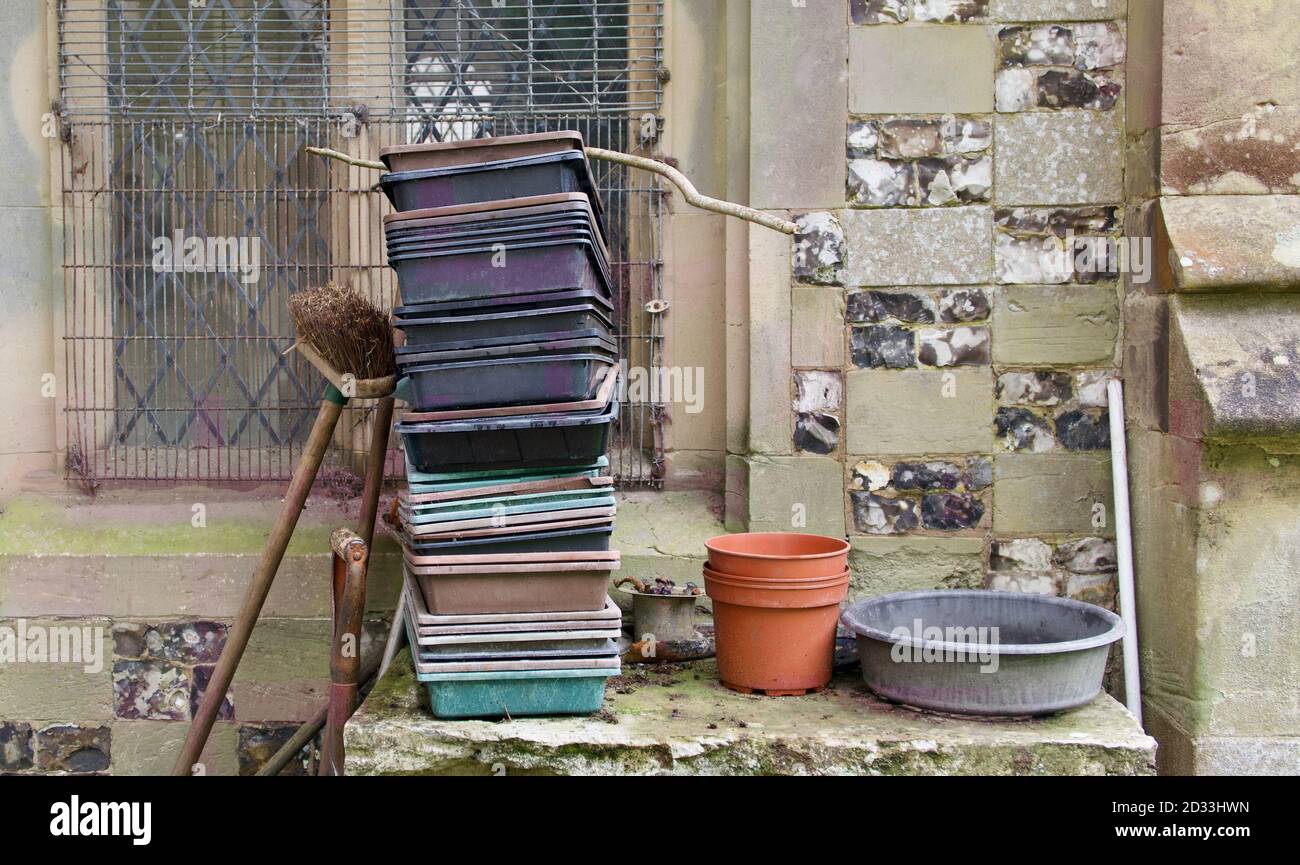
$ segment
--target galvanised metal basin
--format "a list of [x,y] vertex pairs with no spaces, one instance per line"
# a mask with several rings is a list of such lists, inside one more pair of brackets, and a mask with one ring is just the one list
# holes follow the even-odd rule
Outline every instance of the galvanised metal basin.
[[917,707],[953,713],[981,715],[1044,715],[1084,705],[1099,694],[1110,645],[1124,637],[1122,618],[1100,607],[1074,600],[1019,593],[976,590],[939,590],[898,593],[855,602],[842,613],[841,622],[855,633],[864,680],[873,691],[887,699]]

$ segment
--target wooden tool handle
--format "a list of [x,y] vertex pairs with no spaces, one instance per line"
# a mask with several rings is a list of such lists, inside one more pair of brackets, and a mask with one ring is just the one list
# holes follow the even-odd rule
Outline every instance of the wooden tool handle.
[[322,402],[316,419],[251,583],[248,588],[234,624],[228,634],[225,646],[213,672],[173,769],[173,775],[183,776],[192,774],[243,654],[315,479],[341,413],[345,400],[331,388]]

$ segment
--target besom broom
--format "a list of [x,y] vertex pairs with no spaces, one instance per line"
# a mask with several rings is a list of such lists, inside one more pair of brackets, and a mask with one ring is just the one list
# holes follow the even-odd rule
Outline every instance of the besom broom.
[[377,400],[357,535],[369,546],[372,540],[393,411],[396,370],[392,330],[387,314],[357,292],[333,283],[294,294],[288,301],[299,339],[294,347],[329,381],[314,423],[251,582],[173,769],[173,775],[192,775],[250,637],[312,487],[344,406],[353,398]]

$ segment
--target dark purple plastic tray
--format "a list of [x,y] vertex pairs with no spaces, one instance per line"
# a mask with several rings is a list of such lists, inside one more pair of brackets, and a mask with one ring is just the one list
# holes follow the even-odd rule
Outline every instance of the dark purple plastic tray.
[[433,411],[472,408],[574,402],[593,398],[602,372],[616,361],[609,356],[592,352],[464,361],[418,365],[403,370],[410,381],[411,402],[415,411]]
[[549,194],[579,192],[587,194],[599,220],[602,206],[584,153],[574,151],[448,167],[389,173],[381,177],[381,188],[399,212]]
[[467,225],[491,221],[546,217],[580,213],[594,222],[596,218],[590,197],[585,193],[560,193],[533,197],[511,198],[469,204],[391,213],[383,218],[384,229],[402,229],[414,227],[450,226]]
[[[566,290],[596,290],[610,296],[611,280],[590,240],[576,239],[447,251],[407,256],[390,256],[389,263],[396,271],[403,304],[521,295]],[[503,260],[507,266],[493,266]]]
[[571,211],[567,213],[513,220],[497,220],[448,226],[407,226],[390,227],[385,229],[386,242],[390,243],[415,237],[438,238],[453,238],[480,235],[495,235],[533,230],[557,226],[579,226],[595,231],[595,227],[584,211]]
[[449,340],[444,339],[408,341],[395,350],[399,361],[418,354],[433,352],[474,350],[507,347],[517,351],[530,351],[530,347],[536,345],[542,350],[547,350],[556,342],[574,340],[601,339],[610,345],[601,347],[610,351],[615,350],[614,338],[607,326],[596,327],[534,334],[487,337],[479,339]]
[[402,370],[416,366],[444,362],[582,352],[592,352],[616,358],[617,346],[613,340],[599,334],[558,334],[548,339],[502,342],[493,340],[493,345],[475,345],[473,340],[459,347],[446,346],[410,345],[398,348],[396,354],[398,366]]
[[592,243],[603,271],[609,273],[610,269],[608,260],[595,240],[595,236],[587,227],[548,231],[519,233],[512,236],[419,240],[387,247],[386,251],[390,259],[435,253],[487,247],[499,250],[537,242],[558,242],[574,240],[586,240]]
[[393,228],[385,229],[386,246],[391,247],[419,240],[439,240],[462,239],[473,237],[494,237],[531,232],[545,232],[563,228],[583,228],[599,237],[599,231],[584,212],[575,212],[572,216],[562,217],[533,218],[525,220],[498,221],[489,223],[475,223],[468,226]]
[[[513,217],[506,215],[493,218],[492,213],[482,214],[483,218],[468,221],[463,217],[435,217],[385,222],[385,241],[390,247],[397,243],[422,238],[427,240],[462,238],[480,236],[491,237],[520,232],[548,230],[561,226],[585,228],[594,234],[603,253],[608,257],[608,250],[601,229],[588,206],[575,206],[543,213]],[[496,211],[507,215],[511,211]],[[553,208],[559,205],[548,205]]]
[[445,471],[466,468],[524,468],[536,466],[586,465],[606,453],[610,429],[618,414],[618,400],[612,399],[603,412],[567,415],[515,416],[485,420],[417,424],[399,423],[394,428],[402,435],[408,461],[419,471]]
[[611,298],[603,292],[595,289],[546,292],[502,297],[487,297],[455,301],[440,301],[415,303],[397,307],[392,310],[394,315],[403,317],[488,315],[516,311],[548,309],[575,303],[592,303],[605,310],[607,315],[613,315],[613,303]]
[[434,345],[450,347],[469,341],[480,340],[516,341],[552,338],[558,333],[593,332],[597,335],[611,336],[613,326],[606,309],[593,303],[580,303],[567,306],[518,310],[481,315],[435,316],[395,316],[395,327],[405,332],[408,345]]
[[417,232],[444,234],[468,233],[514,227],[520,227],[555,221],[579,220],[594,227],[594,219],[590,208],[576,203],[568,207],[557,207],[546,212],[512,215],[512,211],[505,210],[465,216],[455,220],[432,218],[422,218],[401,219],[385,223],[384,230],[386,237],[398,237]]

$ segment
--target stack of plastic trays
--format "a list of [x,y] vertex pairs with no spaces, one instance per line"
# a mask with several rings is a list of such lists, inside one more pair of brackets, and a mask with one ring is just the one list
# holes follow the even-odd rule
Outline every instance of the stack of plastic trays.
[[606,592],[620,555],[610,547],[615,507],[607,450],[618,412],[619,373],[609,262],[598,201],[578,133],[549,134],[385,149],[380,156],[393,170],[381,183],[398,212],[385,218],[386,245],[403,300],[393,317],[406,339],[398,350],[399,394],[408,405],[397,425],[406,454],[408,485],[399,499],[408,629],[419,679],[426,684],[434,714],[452,718],[588,713],[600,709],[605,678],[618,673],[619,614]]

